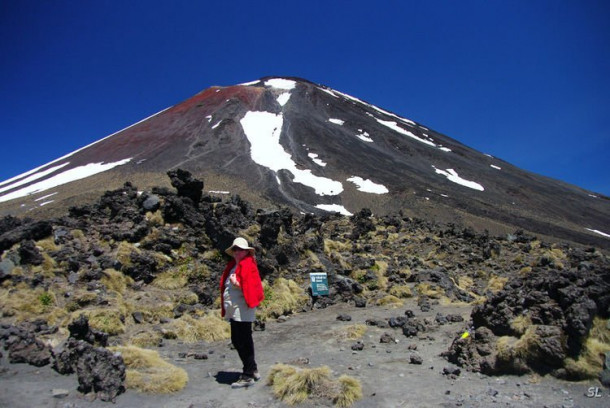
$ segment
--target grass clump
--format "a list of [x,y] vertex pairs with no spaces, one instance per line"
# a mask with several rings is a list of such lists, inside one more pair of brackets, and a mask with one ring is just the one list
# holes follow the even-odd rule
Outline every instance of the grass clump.
[[605,353],[610,352],[610,329],[608,326],[608,320],[602,319],[596,316],[588,336],[584,342],[583,350],[577,359],[567,358],[565,361],[565,367],[569,377],[576,380],[596,379],[603,368],[603,364]]
[[397,297],[393,295],[386,295],[376,301],[376,305],[381,306],[390,305],[396,307],[402,306],[404,304],[402,300]]
[[392,287],[391,287],[389,291],[389,294],[398,298],[409,298],[413,296],[413,294],[410,287],[406,285],[396,285]]
[[349,407],[356,401],[362,397],[362,390],[360,382],[356,379],[348,376],[343,375],[337,380],[333,380],[330,368],[326,366],[309,369],[299,369],[295,367],[283,364],[277,364],[272,367],[268,378],[267,385],[271,386],[274,396],[289,405],[293,405],[305,402],[308,398],[317,399],[326,399],[332,401],[337,407]]
[[525,315],[518,315],[514,320],[510,322],[511,329],[516,333],[519,335],[523,335],[530,326],[532,326],[532,322],[529,316]]
[[201,340],[211,342],[230,338],[230,324],[211,312],[210,313],[199,319],[197,319],[189,315],[184,315],[170,324],[167,329],[176,335],[176,338],[180,339],[187,343],[194,343]]
[[265,294],[265,300],[260,304],[258,311],[259,317],[262,321],[268,318],[276,318],[283,315],[292,314],[306,305],[308,298],[304,290],[300,288],[296,282],[284,278],[280,278],[275,281],[273,285],[269,286],[267,282],[263,282]]
[[428,297],[434,299],[438,299],[444,295],[444,290],[439,286],[424,282],[419,284],[415,288],[419,296],[423,296]]
[[51,291],[47,291],[40,288],[34,289],[24,288],[16,288],[9,290],[4,288],[0,293],[0,309],[2,312],[2,316],[9,317],[15,316],[16,320],[21,321],[36,317],[42,317],[49,312],[55,307],[57,302],[55,294]]
[[188,283],[188,274],[187,265],[180,265],[179,267],[170,269],[161,273],[154,278],[153,285],[162,289],[167,289],[171,290],[185,287]]
[[161,333],[157,331],[149,331],[147,330],[139,332],[134,335],[128,340],[128,344],[133,346],[145,348],[148,347],[158,347],[161,341],[162,337]]
[[488,282],[488,284],[486,288],[486,291],[491,291],[492,293],[496,293],[503,289],[503,288],[508,281],[508,278],[497,276],[491,276]]
[[188,375],[186,371],[167,362],[160,357],[158,352],[152,350],[148,350],[133,346],[120,346],[109,348],[113,351],[121,353],[126,366],[126,387],[132,389],[142,392],[160,394],[172,393],[182,390],[188,382]]
[[101,279],[100,278],[101,283],[105,285],[107,289],[117,292],[123,295],[127,287],[127,285],[133,284],[133,279],[116,270],[111,268],[103,271],[103,275]]
[[88,317],[89,325],[94,329],[108,333],[110,335],[117,335],[125,332],[124,315],[123,311],[116,307],[111,307],[109,308],[101,308],[80,310],[72,315],[73,319],[79,316],[75,316],[82,314]]
[[339,340],[356,340],[362,338],[366,331],[367,330],[367,326],[363,324],[351,324],[353,325],[348,325],[340,327],[334,330],[333,336]]

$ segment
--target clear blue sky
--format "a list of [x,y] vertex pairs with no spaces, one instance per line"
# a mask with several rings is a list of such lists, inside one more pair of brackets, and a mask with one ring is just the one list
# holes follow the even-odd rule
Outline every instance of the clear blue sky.
[[213,85],[231,85],[271,75],[299,76],[337,89],[430,127],[482,152],[493,155],[525,169],[610,196],[610,0],[357,1],[267,1],[103,1],[21,0],[0,2],[0,180],[4,180],[48,162],[121,129]]

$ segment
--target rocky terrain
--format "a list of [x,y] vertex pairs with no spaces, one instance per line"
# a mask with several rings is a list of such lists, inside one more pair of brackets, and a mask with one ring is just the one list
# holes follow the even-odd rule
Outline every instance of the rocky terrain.
[[[236,195],[224,200],[203,192],[203,182],[180,170],[168,172],[172,188],[161,187],[142,192],[130,184],[106,193],[94,204],[70,207],[62,217],[38,220],[8,216],[0,221],[1,340],[4,346],[1,368],[2,403],[8,406],[97,406],[113,400],[122,406],[231,406],[248,401],[253,406],[285,406],[265,383],[227,397],[228,384],[238,368],[237,358],[227,346],[228,332],[218,313],[218,280],[226,259],[223,251],[237,234],[254,244],[267,298],[260,308],[255,340],[263,375],[277,362],[299,367],[328,365],[333,374],[351,376],[359,382],[362,392],[354,406],[487,406],[498,401],[508,406],[597,406],[608,399],[610,380],[610,260],[602,249],[569,243],[549,243],[521,230],[505,235],[483,234],[463,225],[434,223],[401,214],[375,216],[365,208],[351,216],[298,214],[285,207],[257,209]],[[134,348],[160,351],[164,371],[175,373],[175,383],[154,388],[154,381],[139,381],[139,361],[130,355]],[[310,272],[327,272],[330,296],[312,297],[308,290]],[[332,406],[333,402],[312,394],[303,404]],[[48,389],[67,389],[68,397],[54,399]],[[33,395],[28,388],[47,391]]]

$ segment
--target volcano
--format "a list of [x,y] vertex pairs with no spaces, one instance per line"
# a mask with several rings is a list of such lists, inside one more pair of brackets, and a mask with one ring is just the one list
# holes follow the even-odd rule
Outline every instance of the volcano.
[[406,216],[470,226],[477,230],[504,234],[520,229],[557,239],[610,248],[610,198],[569,184],[525,171],[500,159],[474,150],[428,127],[336,90],[298,78],[284,77],[267,77],[252,82],[226,87],[211,87],[180,103],[52,162],[0,183],[0,215],[40,217],[61,214],[67,207],[86,203],[106,190],[116,188],[128,181],[142,189],[168,184],[166,172],[183,168],[205,182],[206,193],[213,195],[237,194],[261,208],[282,205],[299,212],[319,213],[336,212],[349,216],[365,208],[380,216],[400,212]]

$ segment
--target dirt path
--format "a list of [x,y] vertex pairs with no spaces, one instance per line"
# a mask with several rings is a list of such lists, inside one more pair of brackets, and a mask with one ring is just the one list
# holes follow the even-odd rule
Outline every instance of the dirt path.
[[[93,401],[76,391],[77,383],[76,376],[61,376],[48,367],[38,368],[25,365],[9,365],[4,357],[0,366],[0,407],[59,407],[63,408],[90,407],[177,407],[210,408],[233,407],[283,407],[288,406],[275,399],[265,380],[271,366],[278,362],[289,363],[299,359],[309,359],[309,368],[327,365],[336,377],[346,374],[361,380],[363,397],[354,407],[579,407],[610,407],[610,390],[599,388],[599,382],[569,383],[550,378],[517,377],[513,376],[489,377],[464,371],[454,380],[442,374],[444,367],[452,366],[438,354],[447,349],[457,332],[465,328],[465,323],[455,323],[438,326],[415,338],[406,338],[399,330],[369,326],[363,338],[364,349],[356,352],[351,349],[356,340],[339,340],[335,332],[343,326],[364,323],[368,319],[383,319],[403,315],[406,309],[413,310],[416,317],[434,319],[437,313],[469,316],[470,307],[443,306],[437,305],[429,312],[420,312],[414,302],[398,308],[380,307],[354,308],[344,304],[289,317],[285,322],[269,322],[265,331],[254,334],[258,363],[263,379],[252,388],[232,390],[230,384],[240,370],[240,363],[236,352],[230,349],[227,341],[208,344],[184,344],[169,342],[158,350],[167,360],[188,371],[189,382],[185,389],[173,395],[150,395],[129,391],[119,396],[115,404]],[[191,357],[180,358],[178,352],[207,352],[208,360],[196,360]],[[390,333],[399,342],[379,343],[382,333]],[[66,389],[70,391],[67,397],[53,398],[52,389]],[[422,365],[410,364],[411,354],[418,354],[422,359]],[[353,319],[349,322],[336,320],[339,314],[349,314]],[[312,401],[299,406],[304,407],[320,406],[325,401]]]

